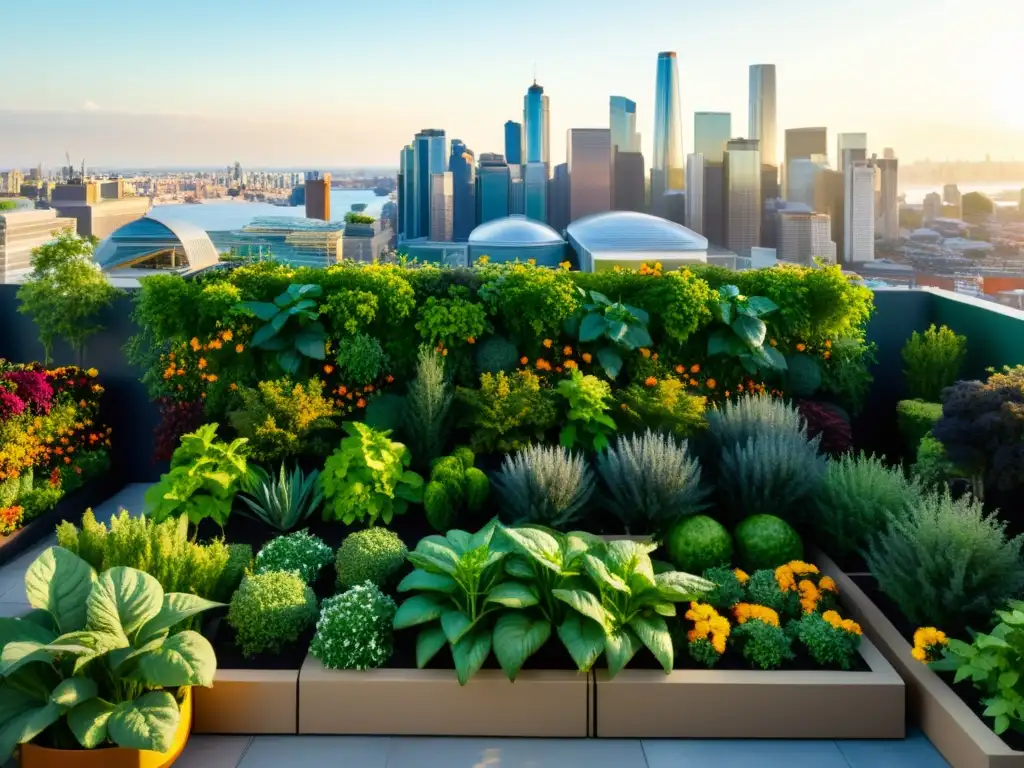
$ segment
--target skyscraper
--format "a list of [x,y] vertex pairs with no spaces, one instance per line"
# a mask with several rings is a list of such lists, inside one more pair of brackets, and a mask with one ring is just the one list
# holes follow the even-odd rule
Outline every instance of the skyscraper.
[[451,145],[451,152],[449,160],[449,170],[452,176],[453,194],[453,228],[452,239],[461,242],[468,240],[469,234],[476,225],[475,189],[476,183],[475,155],[461,140],[453,139]]
[[749,76],[749,138],[759,140],[762,165],[778,167],[777,127],[776,122],[776,69],[774,64],[750,65]]
[[731,113],[723,112],[696,112],[694,116],[694,153],[702,156],[705,162],[714,163],[722,163],[724,159],[725,146],[732,137]]
[[810,266],[818,257],[829,263],[836,263],[836,245],[831,239],[831,224],[829,215],[818,213],[810,213],[786,210],[779,212],[777,259]]
[[510,181],[509,168],[502,154],[482,153],[479,159],[477,177],[477,220],[480,225],[491,220],[508,216],[510,211]]
[[798,203],[806,205],[812,210],[819,210],[818,197],[822,174],[828,169],[828,159],[823,155],[815,155],[809,158],[798,158],[792,161],[789,171],[789,192],[786,199],[791,203]]
[[875,192],[877,167],[869,161],[856,160],[852,165],[849,174],[851,181],[849,188],[851,213],[845,233],[847,246],[845,253],[845,259],[848,263],[873,261],[875,242]]
[[633,152],[615,151],[613,167],[613,210],[619,210],[643,212],[646,207],[645,203],[646,193],[644,156],[639,152]]
[[453,175],[450,171],[431,174],[431,216],[429,232],[429,240],[447,242],[452,240],[453,234],[454,204]]
[[424,129],[415,135],[413,144],[415,157],[414,162],[415,167],[413,184],[415,199],[417,228],[410,237],[429,237],[433,219],[431,214],[432,188],[431,177],[435,174],[446,172],[448,159],[446,134],[444,130],[436,129]]
[[685,188],[684,162],[677,62],[675,52],[660,52],[657,61],[654,130],[654,150],[651,192],[652,204],[657,210],[665,190]]
[[567,158],[569,178],[569,223],[589,214],[609,211],[611,207],[611,129],[569,129],[568,136]]
[[725,187],[725,174],[724,163],[711,163],[704,159],[703,212],[704,229],[701,233],[713,244],[724,247],[726,242]]
[[942,216],[943,210],[943,203],[941,195],[935,191],[926,195],[923,200],[922,211],[922,221],[927,224]]
[[702,154],[692,153],[687,156],[686,173],[686,207],[685,226],[699,234],[703,234],[704,230],[704,159]]
[[609,120],[613,153],[617,149],[622,152],[640,152],[639,137],[636,131],[636,102],[621,96],[610,96],[610,116]]
[[549,225],[557,231],[562,232],[569,223],[569,182],[568,163],[564,163],[554,166],[553,175],[549,182],[548,207],[549,211]]
[[786,129],[785,134],[784,196],[788,196],[788,169],[791,162],[799,158],[809,158],[813,155],[828,155],[827,142],[827,127],[806,128]]
[[306,173],[305,182],[305,212],[306,218],[330,221],[331,211],[330,204],[331,174],[314,171]]
[[524,98],[524,122],[526,162],[537,162],[550,163],[550,135],[549,98],[544,93],[543,88],[534,81]]
[[762,213],[761,208],[761,164],[758,140],[734,139],[727,143],[725,157],[725,193],[726,247],[742,257],[749,257],[751,249],[760,245]]
[[899,235],[898,164],[898,160],[891,149],[886,149],[884,158],[874,160],[879,169],[880,179],[879,209],[876,213],[877,227],[878,234],[885,240],[897,240]]
[[[512,175],[510,181],[509,215],[525,215],[526,206],[525,191],[525,186],[523,178],[518,176]],[[517,167],[515,166],[510,166],[510,171]]]
[[853,199],[852,189],[853,183],[853,177],[852,170],[854,163],[862,162],[867,159],[867,135],[863,133],[843,133],[837,135],[837,168],[843,176],[843,223],[841,229],[844,258],[849,259],[853,246],[851,240],[852,233]]
[[505,123],[504,129],[505,131],[505,157],[509,165],[522,165],[524,161],[523,156],[523,124],[510,120]]
[[417,227],[414,184],[415,174],[415,147],[411,144],[402,149],[400,156],[400,172],[398,178],[398,236],[399,242],[415,237],[414,233]]
[[548,174],[547,165],[543,163],[527,163],[525,170],[524,182],[525,188],[525,215],[529,218],[545,223],[548,221],[547,200],[547,190]]

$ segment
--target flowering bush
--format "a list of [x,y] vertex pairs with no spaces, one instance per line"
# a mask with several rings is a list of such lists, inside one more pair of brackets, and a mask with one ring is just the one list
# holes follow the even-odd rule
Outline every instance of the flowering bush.
[[314,582],[322,568],[330,564],[334,558],[334,551],[319,538],[303,530],[275,538],[265,545],[257,554],[255,560],[255,573],[264,573],[275,571],[295,571],[308,583]]
[[328,669],[349,669],[362,670],[380,667],[392,654],[392,624],[396,611],[396,603],[372,583],[363,583],[355,586],[343,593],[324,601],[316,627],[316,633],[309,651],[324,663]]
[[689,630],[686,636],[690,656],[699,663],[708,667],[714,666],[725,652],[727,639],[730,635],[731,629],[728,619],[722,616],[710,605],[691,601],[690,608],[685,614],[685,618],[693,623],[693,628]]

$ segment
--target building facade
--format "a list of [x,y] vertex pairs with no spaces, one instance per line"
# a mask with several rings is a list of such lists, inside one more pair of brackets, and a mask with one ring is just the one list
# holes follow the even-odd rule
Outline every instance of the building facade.
[[761,164],[758,140],[734,139],[727,143],[725,158],[725,191],[726,247],[741,257],[749,258],[751,249],[760,246],[762,217],[761,202]]
[[810,266],[817,258],[833,264],[836,260],[836,246],[831,237],[831,219],[827,214],[787,211],[779,211],[777,258],[784,261]]
[[569,129],[567,158],[569,178],[569,222],[582,217],[611,210],[611,129]]
[[725,195],[725,168],[724,163],[709,163],[705,158],[704,165],[703,209],[704,230],[702,233],[714,246],[725,247],[726,237]]
[[548,176],[548,166],[544,163],[528,163],[525,168],[524,181],[524,191],[525,195],[524,212],[527,218],[544,223],[548,222],[547,198]]
[[0,173],[0,192],[12,195],[20,195],[22,185],[24,182],[24,174],[18,169],[12,169],[12,170]]
[[706,163],[724,163],[725,146],[732,137],[731,113],[723,112],[696,112],[694,116],[694,153],[701,155]]
[[431,174],[431,187],[429,240],[436,242],[449,242],[453,240],[454,209],[454,197],[453,174],[449,172]]
[[850,202],[851,215],[846,230],[846,240],[848,247],[844,257],[850,264],[874,261],[875,243],[875,195],[877,167],[869,161],[855,161],[851,167]]
[[57,210],[59,217],[75,218],[77,234],[84,237],[92,236],[102,240],[124,225],[143,218],[152,207],[148,197],[126,197],[123,179],[106,180],[91,180],[80,183],[58,184],[52,189],[51,206]]
[[549,182],[548,207],[549,223],[555,231],[562,232],[569,223],[569,195],[570,191],[568,167],[567,163],[555,165],[552,177]]
[[793,160],[800,158],[809,158],[815,155],[828,156],[827,139],[827,128],[823,127],[787,129],[785,133],[785,142],[783,195],[788,200],[788,169]]
[[[879,169],[879,204],[876,214],[877,226],[877,233],[882,239],[891,241],[899,238],[900,231],[899,220],[898,173],[899,162],[897,158],[888,156],[881,159],[874,159]],[[887,154],[892,154],[890,149]]]
[[507,217],[510,211],[510,180],[509,167],[503,155],[494,153],[481,153],[478,164],[476,200],[477,204],[477,221],[482,224],[495,219]]
[[344,259],[366,263],[371,263],[384,257],[390,251],[391,231],[383,218],[368,224],[352,224],[346,223],[342,239],[342,255]]
[[797,158],[791,164],[789,171],[789,190],[786,200],[790,203],[794,203],[806,205],[812,210],[819,210],[819,197],[822,177],[828,166],[827,158],[823,155],[815,155],[809,158]]
[[749,118],[748,137],[759,141],[762,165],[778,167],[778,150],[776,104],[776,68],[774,64],[750,65],[749,74]]
[[524,107],[525,163],[537,162],[550,163],[550,130],[549,97],[544,94],[543,88],[534,81],[524,98]]
[[839,229],[840,237],[839,243],[845,256],[853,248],[850,240],[852,229],[852,168],[855,163],[864,162],[867,158],[867,135],[863,133],[842,133],[837,135],[837,168],[843,176],[842,211],[842,224]]
[[400,170],[398,178],[398,242],[415,238],[418,227],[416,202],[414,186],[415,176],[415,147],[411,144],[403,148],[400,155]]
[[25,209],[17,211],[0,212],[0,283],[5,282],[14,273],[24,272],[31,269],[31,256],[34,249],[53,240],[56,232],[63,231],[75,231],[76,219],[59,217],[54,209]]
[[616,149],[621,152],[640,152],[640,138],[636,130],[636,103],[628,98],[620,96],[610,96],[609,121],[613,154]]
[[438,129],[424,129],[415,135],[413,144],[415,156],[414,191],[418,226],[411,237],[429,237],[433,221],[431,206],[433,187],[432,177],[437,174],[446,172],[448,161],[446,131]]
[[644,158],[641,152],[630,152],[616,151],[614,155],[613,172],[613,209],[627,211],[644,211],[646,207],[646,174]]
[[704,157],[698,153],[692,153],[687,156],[686,175],[686,207],[685,226],[694,232],[703,235],[704,231]]
[[935,191],[926,195],[923,200],[922,211],[922,221],[927,224],[943,217],[943,203],[941,195]]
[[463,242],[467,240],[470,232],[476,227],[476,206],[475,202],[476,182],[476,166],[474,153],[460,140],[452,139],[448,170],[452,174],[453,195],[453,240]]
[[676,52],[660,52],[657,61],[654,130],[654,150],[651,185],[652,205],[656,207],[660,204],[661,198],[666,190],[684,188],[684,161],[678,72]]
[[504,130],[504,144],[506,161],[511,165],[520,165],[524,164],[523,153],[523,123],[510,120],[505,123]]
[[305,183],[305,212],[306,218],[324,221],[330,221],[331,217],[330,201],[331,177],[329,173],[321,173],[317,171],[311,171],[306,174]]

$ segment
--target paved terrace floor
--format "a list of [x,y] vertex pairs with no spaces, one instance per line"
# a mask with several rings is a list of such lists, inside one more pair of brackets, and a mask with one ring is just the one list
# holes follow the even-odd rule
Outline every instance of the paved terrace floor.
[[[176,768],[326,768],[331,765],[353,768],[796,768],[944,768],[949,766],[924,735],[913,729],[903,741],[765,740],[608,740],[286,736],[192,736]],[[0,569],[0,616],[17,616],[29,611],[22,580],[27,567],[38,554],[56,542],[52,536]],[[98,519],[106,520],[122,506],[132,512],[141,511],[146,484],[131,484],[95,510]],[[813,713],[794,712],[793,717],[813,717]]]

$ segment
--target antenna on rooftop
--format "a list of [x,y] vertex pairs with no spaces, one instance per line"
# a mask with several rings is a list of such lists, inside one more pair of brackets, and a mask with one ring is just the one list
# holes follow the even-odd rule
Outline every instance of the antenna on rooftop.
[[537,82],[537,70],[536,61],[534,61],[533,64],[533,82],[535,86]]

